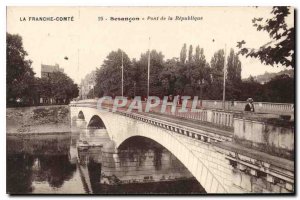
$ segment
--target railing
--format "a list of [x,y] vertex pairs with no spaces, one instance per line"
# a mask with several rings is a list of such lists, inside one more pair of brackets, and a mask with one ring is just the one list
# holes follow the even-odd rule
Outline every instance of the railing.
[[[170,109],[167,109],[165,113],[164,111],[164,114],[171,115],[188,119],[198,120],[199,121],[212,123],[217,125],[229,127],[233,127],[233,114],[235,113],[228,111],[215,110],[197,109],[199,110],[193,112],[189,110],[188,112],[178,112],[179,108],[173,113],[171,113]],[[160,112],[160,110],[156,111],[158,110],[152,110],[152,112]],[[156,109],[160,109],[159,107]]]
[[212,116],[211,121],[212,123],[224,126],[233,127],[233,115],[235,115],[231,112],[217,111],[210,111],[212,112]]
[[[191,107],[187,107],[187,112],[180,112],[181,107],[177,105],[175,112],[171,112],[171,106],[167,106],[165,112],[161,113],[161,105],[159,105],[155,107],[150,109],[150,113],[154,113],[172,116],[177,117],[194,120],[197,121],[205,122],[209,124],[218,126],[223,127],[233,128],[233,117],[234,113],[229,111],[214,110],[198,109],[195,111],[191,111]],[[88,107],[92,107],[97,108],[97,101],[95,100],[83,100],[85,101],[72,102],[71,101],[70,106],[74,106],[79,105],[83,107],[87,106]],[[102,105],[106,107],[111,108],[112,106],[112,102],[110,101],[103,101]],[[122,108],[119,108],[118,111],[122,111],[126,110],[129,106],[131,102],[130,99],[127,104],[127,105]],[[147,103],[143,102],[142,105],[143,110],[145,110],[146,104]],[[132,111],[136,113],[138,112],[136,111]]]
[[[176,106],[175,112],[171,112],[171,105],[168,105],[163,113],[161,113],[161,104],[155,107],[150,109],[150,112],[173,116],[205,122],[211,123],[220,126],[229,127],[233,128],[233,119],[234,113],[243,111],[245,106],[247,102],[239,101],[230,102],[228,101],[225,102],[225,107],[227,107],[227,110],[221,110],[222,106],[222,101],[202,100],[202,105],[198,104],[197,106],[198,110],[192,111],[192,102],[188,101],[186,108],[188,112],[180,112],[181,105]],[[256,113],[265,113],[288,114],[293,115],[293,104],[274,103],[262,102],[255,102],[254,105]],[[95,109],[97,105],[97,101],[93,99],[88,99],[90,100],[86,100],[75,102],[71,102],[70,105],[74,104],[73,103],[82,105],[87,104],[91,105],[92,103]],[[128,108],[132,101],[128,99],[127,105],[122,108],[117,110],[123,110]],[[110,101],[104,101],[103,104],[109,107],[111,107],[113,103]],[[146,102],[142,102],[142,107],[145,111]],[[201,109],[198,108],[201,107]]]
[[[165,112],[161,113],[161,105],[159,105],[155,107],[150,109],[150,112],[154,113],[158,113],[166,115],[179,117],[182,118],[196,120],[198,121],[211,123],[219,126],[232,127],[233,127],[233,112],[228,111],[214,110],[198,109],[194,111],[191,110],[191,103],[190,105],[188,104],[186,110],[187,108],[187,112],[180,112],[181,106],[177,106],[175,112],[171,112],[171,106],[167,106]],[[88,104],[86,105],[91,105],[96,108],[97,102],[94,100],[86,100],[82,101],[76,102],[71,102],[71,106],[74,104],[83,105]],[[103,101],[103,103],[102,104],[108,107],[112,107],[112,102],[108,101]],[[122,108],[118,109],[119,110],[123,110],[128,108],[131,102],[130,99],[127,104],[127,105]],[[144,110],[146,106],[146,102],[143,102],[142,105],[143,110]]]
[[[294,104],[286,103],[281,103],[263,102],[254,102],[254,107],[256,112],[269,113],[287,113],[292,114],[294,111]],[[225,101],[225,110],[242,111],[244,110],[245,106],[248,103],[245,101]],[[202,100],[202,108],[217,109],[223,109],[223,102],[219,100]]]
[[[293,114],[294,112],[294,104],[288,103],[282,103],[262,102],[254,102],[255,111],[257,112],[268,113],[286,113]],[[199,99],[198,103],[197,108],[210,109],[218,110],[219,109],[223,109],[223,102],[220,100],[204,100],[200,101]],[[239,111],[243,111],[247,102],[245,101],[225,101],[225,110]],[[89,102],[96,101],[93,99],[89,99],[85,100],[81,100],[80,102]],[[193,101],[188,101],[187,104],[187,108],[191,108],[192,102]],[[128,100],[128,105],[131,101],[132,100]]]

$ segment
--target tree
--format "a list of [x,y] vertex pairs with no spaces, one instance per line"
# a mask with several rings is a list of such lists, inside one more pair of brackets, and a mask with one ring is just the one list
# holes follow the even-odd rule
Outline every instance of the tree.
[[[123,50],[119,49],[117,51],[113,51],[109,53],[109,54],[102,64],[101,68],[97,69],[96,76],[96,82],[95,91],[97,94],[97,96],[107,95],[116,96],[118,95],[121,96],[122,80],[122,68],[121,70],[122,62],[122,51]],[[131,63],[129,58],[125,52],[123,52],[123,56],[124,76],[124,95],[127,95],[126,91],[128,84],[130,80],[127,76],[128,74],[128,70]]]
[[173,58],[174,59],[170,59],[165,62],[165,66],[159,76],[159,79],[162,84],[163,90],[163,94],[166,95],[174,94],[176,93],[175,90],[176,77],[177,73],[176,72],[178,64],[178,62],[177,60]]
[[22,99],[25,104],[33,104],[34,84],[34,73],[31,67],[31,61],[26,59],[27,53],[23,47],[22,37],[18,35],[14,35],[7,33],[6,36],[6,61],[7,73],[6,78],[7,100],[7,105],[14,105],[18,98]]
[[180,55],[180,61],[181,63],[185,63],[186,62],[187,50],[186,44],[184,44],[181,50]]
[[194,58],[195,62],[199,62],[200,58],[200,48],[198,44],[195,50],[195,57]]
[[192,45],[190,45],[189,50],[188,58],[188,62],[192,62],[193,60],[193,49]]
[[269,82],[265,83],[264,88],[264,93],[263,91],[264,97],[264,101],[274,102],[289,103],[294,103],[294,78],[293,78],[286,74],[282,74],[275,77],[270,80]]
[[223,76],[224,62],[225,61],[224,54],[224,50],[222,49],[220,50],[218,50],[214,55],[211,60],[211,70],[212,82],[211,89],[210,98],[215,99],[222,99],[223,84],[223,80],[224,74]]
[[36,78],[36,90],[38,94],[39,98],[48,99],[52,97],[53,96],[52,93],[52,88],[49,78],[43,77],[45,78]]
[[290,14],[290,10],[294,8],[286,7],[280,7],[276,6],[272,9],[271,13],[273,17],[268,19],[260,18],[254,18],[252,21],[254,27],[256,27],[257,31],[267,31],[270,37],[270,41],[265,44],[261,45],[258,49],[242,47],[246,42],[243,40],[236,45],[240,48],[240,53],[248,57],[252,57],[257,58],[263,63],[274,66],[280,64],[284,66],[294,68],[295,64],[295,45],[294,47],[295,39],[295,32],[294,27],[288,27],[286,21],[286,17]]
[[205,92],[210,82],[209,68],[209,64],[206,61],[203,48],[198,47],[197,45],[196,52],[193,62],[190,62],[189,65],[190,70],[189,71],[189,76],[188,76],[192,90],[193,90],[191,95],[198,95],[203,99],[204,96],[206,96]]
[[[160,52],[155,51],[157,50],[152,50],[150,54],[150,78],[149,83],[150,87],[150,93],[149,95],[152,95],[161,96],[164,89],[163,88],[161,81],[159,80],[160,74],[163,71],[164,67],[164,55]],[[142,54],[141,55],[140,60],[136,62],[136,67],[134,68],[138,68],[138,78],[136,83],[137,89],[137,95],[143,96],[147,95],[148,73],[148,57],[149,53],[147,52]]]
[[73,98],[79,97],[78,96],[79,92],[77,84],[74,84],[73,80],[64,73],[60,72],[53,72],[49,78],[49,82],[51,87],[52,99],[53,97],[56,101],[56,103],[67,103]]
[[245,101],[250,97],[254,99],[254,101],[264,101],[263,94],[263,85],[259,84],[261,83],[256,82],[252,76],[249,76],[251,77],[247,80],[242,82],[242,83],[240,86],[242,92],[238,99],[237,100]]
[[226,87],[226,98],[229,99],[237,99],[240,95],[241,92],[240,87],[241,81],[242,83],[241,76],[241,63],[237,54],[235,54],[233,48],[232,50],[231,48],[230,53],[227,59],[227,68]]

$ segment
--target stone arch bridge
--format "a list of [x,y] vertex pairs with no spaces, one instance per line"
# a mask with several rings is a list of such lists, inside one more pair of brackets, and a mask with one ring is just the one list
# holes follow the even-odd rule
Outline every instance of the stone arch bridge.
[[[96,102],[79,102],[70,103],[70,109],[72,124],[81,127],[88,127],[97,124],[98,128],[105,128],[111,140],[114,141],[116,150],[126,139],[136,136],[141,136],[152,139],[163,146],[179,159],[203,187],[207,193],[240,193],[263,192],[294,192],[294,181],[293,168],[287,168],[285,164],[280,165],[280,162],[271,162],[272,158],[266,159],[254,157],[246,151],[238,151],[230,146],[234,136],[232,129],[220,129],[213,127],[201,126],[194,123],[181,123],[177,120],[165,116],[159,117],[155,115],[147,113],[128,113],[124,111],[111,112],[107,111],[101,111],[96,108]],[[287,161],[289,166],[294,164]],[[279,185],[276,180],[280,180]]]

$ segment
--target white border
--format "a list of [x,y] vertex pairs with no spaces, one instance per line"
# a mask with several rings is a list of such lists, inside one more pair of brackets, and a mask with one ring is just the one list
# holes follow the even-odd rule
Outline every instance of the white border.
[[[164,1],[160,0],[129,0],[125,1],[119,0],[104,0],[100,1],[94,0],[45,0],[27,0],[25,3],[25,0],[0,0],[0,31],[0,39],[1,43],[0,48],[0,58],[1,62],[0,73],[0,95],[1,93],[0,104],[1,108],[0,117],[1,139],[0,137],[1,153],[1,161],[0,170],[1,176],[0,183],[1,187],[0,195],[0,199],[17,198],[15,197],[11,197],[6,194],[6,123],[6,101],[5,94],[6,72],[5,68],[6,64],[6,56],[5,52],[6,46],[6,6],[273,6],[277,5],[288,6],[292,6],[299,9],[300,0],[253,0],[249,1],[233,0],[208,0],[204,1],[194,0],[187,0],[183,1],[177,0],[168,0]],[[90,199],[90,196],[80,196],[81,199]],[[281,199],[285,197],[279,196],[272,196],[272,198]],[[65,199],[71,199],[75,196],[64,196]],[[297,187],[299,184],[299,177],[297,176],[296,181]],[[43,199],[46,197],[38,196],[34,199]],[[296,27],[298,27],[299,22],[297,16],[296,21]],[[296,132],[297,136],[297,144],[299,144],[299,139],[300,137]],[[299,166],[299,158],[297,155],[297,166]],[[24,199],[29,197],[16,197],[19,199]],[[49,198],[61,198],[61,196],[56,197],[52,196]],[[297,83],[297,94],[299,91],[299,86]],[[137,199],[142,199],[146,196],[141,196]],[[245,199],[252,199],[253,197],[245,197]],[[211,200],[219,197],[209,197]],[[160,199],[165,198],[162,196],[160,197],[154,197]],[[297,70],[296,78],[299,74],[299,70]],[[196,198],[205,198],[205,196],[200,196]],[[299,57],[299,53],[297,50],[297,58]],[[299,193],[299,187],[295,190]],[[189,196],[181,196],[183,199]],[[109,196],[102,196],[102,198],[106,198]],[[235,198],[241,198],[241,196],[236,196]],[[230,195],[226,199],[232,198]],[[299,98],[296,103],[299,104]],[[300,174],[297,169],[297,175]],[[115,196],[115,198],[124,198]],[[297,44],[300,42],[297,39]],[[91,197],[95,199],[95,196]],[[34,196],[29,196],[30,198]]]

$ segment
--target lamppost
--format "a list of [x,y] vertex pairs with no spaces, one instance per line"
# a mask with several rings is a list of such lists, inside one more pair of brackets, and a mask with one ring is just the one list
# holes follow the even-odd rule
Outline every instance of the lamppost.
[[93,97],[95,100],[95,94],[94,89],[95,85],[93,85]]
[[223,108],[225,111],[225,98],[226,92],[225,94],[226,90],[226,70],[227,72],[226,65],[226,45],[225,43],[224,56],[224,62],[223,77]]
[[136,82],[134,80],[134,98],[136,95]]
[[150,38],[149,36],[149,41],[148,56],[148,78],[147,93],[147,99],[149,99],[149,93],[150,87],[149,89],[150,85],[149,87],[150,83]]
[[202,107],[202,86],[203,88],[202,80],[199,80],[198,82],[200,89],[200,107]]
[[121,68],[122,70],[122,90],[121,88],[122,94],[122,98],[123,96],[123,84],[124,80],[123,75],[123,52],[121,49],[122,57],[122,64]]

